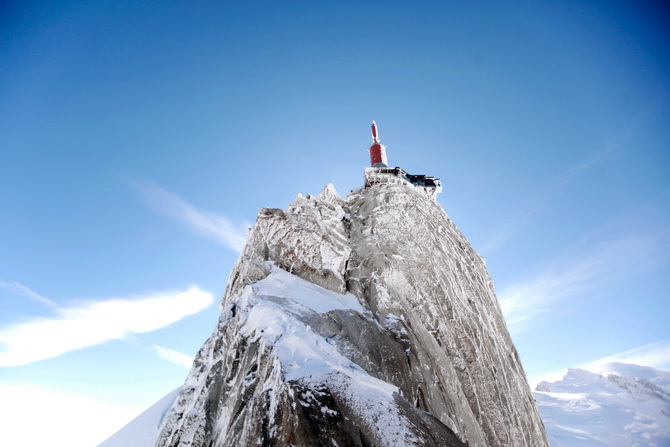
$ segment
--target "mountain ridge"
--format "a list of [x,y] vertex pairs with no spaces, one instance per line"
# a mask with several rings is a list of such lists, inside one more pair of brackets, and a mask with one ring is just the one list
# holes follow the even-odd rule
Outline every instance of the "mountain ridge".
[[477,254],[437,202],[410,185],[377,184],[353,191],[343,200],[330,184],[318,196],[298,196],[285,210],[262,209],[226,285],[220,322],[197,356],[176,403],[164,418],[156,446],[294,445],[385,446],[548,446],[544,429],[482,258]]
[[538,384],[534,393],[544,420],[552,447],[642,446],[657,447],[670,445],[670,372],[637,365],[614,362],[585,368],[569,368],[562,379],[551,382],[543,381]]

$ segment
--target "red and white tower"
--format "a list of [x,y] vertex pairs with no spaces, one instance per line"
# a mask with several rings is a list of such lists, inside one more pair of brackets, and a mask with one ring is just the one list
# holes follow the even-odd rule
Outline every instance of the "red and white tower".
[[380,143],[380,139],[375,121],[372,121],[372,135],[373,143],[369,150],[371,167],[365,168],[365,188],[380,184],[394,184],[405,185],[417,188],[425,193],[430,197],[434,199],[442,190],[441,180],[432,176],[422,175],[413,175],[408,173],[399,167],[388,167],[388,163],[386,155],[386,147]]
[[373,143],[369,150],[371,165],[373,167],[388,167],[388,163],[386,153],[386,147],[380,143],[379,136],[376,123],[373,120],[371,130],[372,128],[372,135]]

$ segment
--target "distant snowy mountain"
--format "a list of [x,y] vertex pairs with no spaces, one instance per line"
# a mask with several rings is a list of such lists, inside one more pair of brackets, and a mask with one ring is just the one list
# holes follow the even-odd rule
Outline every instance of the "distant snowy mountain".
[[552,383],[543,381],[537,385],[534,395],[539,406],[548,436],[552,447],[621,447],[625,446],[664,447],[670,446],[670,372],[630,364],[608,363],[590,371],[582,369],[569,369],[563,379]]
[[[541,382],[533,394],[539,406],[552,447],[596,447],[600,446],[617,447],[661,447],[670,446],[670,372],[631,364],[611,363],[599,367],[596,372],[570,368],[562,380],[554,382]],[[180,391],[176,389],[103,443],[98,447],[153,447],[162,417],[171,407]]]

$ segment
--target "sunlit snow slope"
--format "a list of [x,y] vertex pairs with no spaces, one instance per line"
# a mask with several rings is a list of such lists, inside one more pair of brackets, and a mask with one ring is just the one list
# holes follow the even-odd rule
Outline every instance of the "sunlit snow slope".
[[569,369],[563,379],[553,383],[541,382],[534,393],[540,409],[552,447],[622,447],[626,446],[663,447],[670,446],[670,372],[630,364],[610,363],[597,368],[597,373],[581,369]]
[[164,417],[175,401],[179,393],[180,389],[176,389],[168,394],[145,411],[97,447],[150,447],[154,445],[157,434]]

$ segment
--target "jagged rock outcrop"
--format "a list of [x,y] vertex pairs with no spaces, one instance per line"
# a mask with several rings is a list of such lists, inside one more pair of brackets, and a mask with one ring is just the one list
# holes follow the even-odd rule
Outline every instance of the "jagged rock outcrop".
[[262,209],[231,276],[222,303],[222,314],[216,329],[199,353],[180,396],[164,421],[156,446],[239,446],[243,445],[294,446],[548,446],[544,429],[483,262],[437,203],[411,186],[382,184],[354,191],[343,201],[330,185],[318,196],[298,197],[286,210]]

